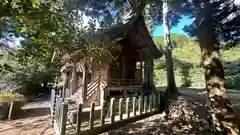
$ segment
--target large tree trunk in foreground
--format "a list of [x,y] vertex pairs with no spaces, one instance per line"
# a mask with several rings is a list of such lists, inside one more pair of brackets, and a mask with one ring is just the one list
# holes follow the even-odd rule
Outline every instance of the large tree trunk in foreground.
[[167,77],[168,91],[166,91],[170,94],[174,94],[178,92],[177,91],[175,80],[173,66],[172,51],[172,47],[170,41],[170,32],[169,23],[168,12],[168,8],[167,1],[165,0],[163,2],[163,17],[164,33],[164,38],[165,54],[166,63]]
[[218,134],[222,134],[235,135],[239,134],[231,103],[228,96],[227,90],[224,86],[224,72],[219,51],[219,47],[214,28],[212,20],[212,9],[210,4],[210,0],[205,0],[201,3],[198,3],[202,6],[198,5],[199,9],[197,15],[197,28],[199,42],[201,50],[202,60],[205,71],[206,88],[208,93],[208,97],[210,102],[210,106],[212,113],[214,129]]

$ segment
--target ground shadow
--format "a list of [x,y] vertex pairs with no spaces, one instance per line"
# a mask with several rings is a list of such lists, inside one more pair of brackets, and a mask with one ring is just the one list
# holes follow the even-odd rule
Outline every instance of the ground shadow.
[[[203,102],[196,102],[195,99],[186,97],[185,96],[180,96],[175,99],[174,99],[172,103],[170,103],[170,107],[169,109],[170,113],[168,117],[162,117],[161,114],[156,115],[152,117],[132,123],[129,124],[121,128],[107,132],[108,133],[103,133],[103,135],[123,135],[127,134],[136,135],[151,135],[149,134],[156,135],[160,135],[181,134],[187,134],[204,135],[208,134],[209,130],[209,124],[204,121],[207,114],[208,113]],[[186,104],[186,98],[190,99],[192,100],[187,101],[188,103]],[[187,109],[187,111],[183,110],[189,107],[191,107],[191,109]],[[203,127],[206,126],[208,127]]]
[[21,118],[25,118],[36,117],[50,115],[50,109],[48,108],[31,108],[29,109],[24,109],[23,112],[23,116],[22,114]]

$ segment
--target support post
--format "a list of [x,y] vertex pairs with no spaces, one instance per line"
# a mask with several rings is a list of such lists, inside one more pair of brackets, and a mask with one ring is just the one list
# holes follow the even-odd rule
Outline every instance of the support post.
[[123,115],[122,104],[123,99],[121,97],[119,100],[119,120],[122,120],[123,119]]
[[110,113],[110,123],[113,124],[115,119],[115,98],[111,98],[111,102],[110,107],[111,107],[110,110],[111,108]]
[[136,97],[133,97],[133,115],[135,118],[136,114]]
[[91,108],[89,122],[89,128],[90,130],[93,129],[94,125],[94,116],[95,104],[93,101],[91,104]]
[[152,112],[152,98],[153,100],[151,93],[149,96],[149,112]]
[[105,123],[105,106],[106,102],[104,100],[101,105],[101,111],[100,124],[102,127]]
[[127,98],[126,99],[126,108],[127,120],[130,116],[129,105],[129,100],[131,99]]
[[143,96],[141,94],[139,97],[139,115],[142,115],[143,105]]
[[61,112],[62,111],[61,115],[62,113],[61,118],[60,133],[60,135],[65,135],[66,129],[67,116],[68,110],[68,103],[65,103],[65,102],[61,104],[62,108]]
[[146,96],[144,96],[144,114],[148,113],[147,112],[147,101],[148,97]]
[[156,108],[156,100],[157,102],[156,94],[154,93],[152,94],[153,102],[153,109],[155,112]]
[[8,116],[9,121],[10,120],[12,116],[12,110],[14,105],[14,101],[12,101],[10,105]]
[[86,106],[87,100],[87,91],[88,87],[87,76],[87,64],[86,59],[84,56],[83,69],[84,67],[83,72],[83,91],[82,102],[84,106]]
[[76,134],[80,134],[81,128],[81,119],[82,109],[83,105],[81,104],[78,105],[77,119],[76,133]]

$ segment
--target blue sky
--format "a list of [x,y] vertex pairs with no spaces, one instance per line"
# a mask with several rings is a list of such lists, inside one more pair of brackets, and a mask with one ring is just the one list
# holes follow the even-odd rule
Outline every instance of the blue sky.
[[[184,26],[187,25],[191,24],[193,21],[193,19],[190,19],[186,16],[184,16],[180,21],[178,25],[177,26],[172,28],[170,31],[170,33],[183,34],[185,34],[183,30]],[[155,30],[153,31],[152,35],[155,36],[163,36],[163,32],[164,28],[163,30],[163,25],[159,25],[161,26],[157,26]]]

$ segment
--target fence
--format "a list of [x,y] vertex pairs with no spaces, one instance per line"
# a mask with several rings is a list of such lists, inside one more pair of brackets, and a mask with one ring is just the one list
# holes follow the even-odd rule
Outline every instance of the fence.
[[53,124],[57,134],[61,135],[74,134],[96,134],[107,131],[111,129],[119,127],[120,125],[124,125],[130,122],[155,113],[159,110],[160,104],[160,93],[153,93],[149,95],[134,97],[127,98],[125,99],[121,98],[118,100],[112,98],[109,103],[103,102],[102,106],[95,106],[95,103],[91,103],[91,108],[83,108],[83,104],[73,105],[65,99],[58,94],[51,92],[56,95],[51,97],[54,98],[55,103],[52,103],[51,107],[55,107],[55,109],[50,109],[54,111],[53,115],[54,117]]

